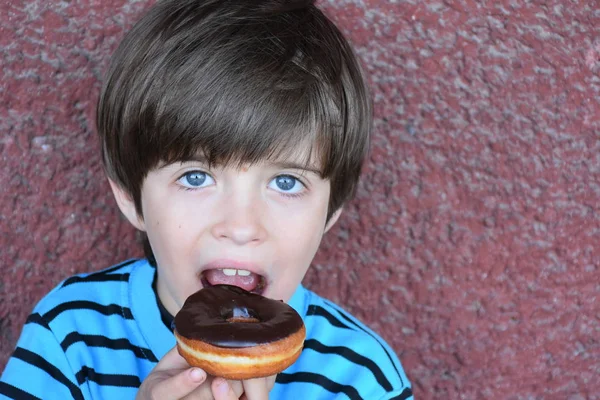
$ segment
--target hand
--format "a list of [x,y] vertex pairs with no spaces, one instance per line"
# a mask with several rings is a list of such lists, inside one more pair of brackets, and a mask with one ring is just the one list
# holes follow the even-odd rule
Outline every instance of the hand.
[[[204,370],[194,367],[190,367],[183,357],[180,356],[175,346],[163,357],[142,383],[136,396],[136,400],[178,400],[182,399],[209,400],[213,400],[211,388],[212,377],[209,378]],[[229,386],[237,396],[236,400],[242,395],[243,389],[242,382],[232,381]]]
[[[236,393],[228,381],[222,378],[214,378],[212,385],[214,400],[268,400],[270,391],[274,385],[276,377],[275,375],[264,378],[251,379],[242,381],[243,393],[241,397],[238,397]],[[234,381],[234,383],[238,383],[238,381]]]
[[215,378],[207,375],[205,371],[199,368],[189,366],[187,362],[179,354],[175,346],[160,361],[142,383],[136,396],[136,400],[235,400],[261,400],[268,399],[268,393],[274,385],[276,376],[242,381],[228,381],[222,378]]

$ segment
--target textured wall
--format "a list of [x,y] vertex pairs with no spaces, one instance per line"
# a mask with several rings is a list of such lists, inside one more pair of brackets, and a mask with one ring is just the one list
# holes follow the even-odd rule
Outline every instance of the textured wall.
[[[400,355],[418,399],[450,398],[565,399],[600,399],[600,313],[600,249],[594,247],[600,239],[600,5],[599,1],[525,0],[377,0],[333,1],[322,3],[355,44],[369,71],[376,101],[376,128],[372,154],[357,197],[325,242],[305,283],[341,304],[380,331]],[[101,171],[93,125],[94,105],[108,57],[123,33],[148,4],[148,0],[7,0],[0,2],[0,158],[0,371],[12,350],[29,310],[44,293],[69,274],[101,268],[138,254],[133,230],[119,217]]]

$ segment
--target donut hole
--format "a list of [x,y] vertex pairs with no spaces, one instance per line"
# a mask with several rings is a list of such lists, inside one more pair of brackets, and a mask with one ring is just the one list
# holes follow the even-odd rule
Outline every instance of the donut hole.
[[262,322],[258,315],[255,311],[246,307],[240,306],[234,306],[233,308],[227,309],[222,310],[222,316],[226,322],[235,323],[257,323]]
[[231,317],[233,318],[230,318],[226,319],[226,322],[233,323],[257,323],[261,322],[259,319],[255,318]]

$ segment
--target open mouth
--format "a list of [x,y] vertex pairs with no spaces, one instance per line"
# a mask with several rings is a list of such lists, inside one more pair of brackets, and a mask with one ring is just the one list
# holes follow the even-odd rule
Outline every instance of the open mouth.
[[208,287],[220,284],[226,284],[236,286],[250,292],[262,295],[266,287],[266,279],[262,276],[243,269],[224,268],[222,269],[211,269],[203,271],[200,275],[200,279],[203,287]]

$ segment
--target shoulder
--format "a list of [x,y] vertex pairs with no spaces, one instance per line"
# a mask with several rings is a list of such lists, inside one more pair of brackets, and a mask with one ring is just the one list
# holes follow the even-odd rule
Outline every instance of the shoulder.
[[304,368],[313,368],[327,372],[321,381],[332,387],[355,394],[363,398],[384,398],[386,393],[405,393],[406,397],[397,398],[411,398],[410,385],[397,356],[388,344],[376,333],[341,307],[332,302],[306,289],[306,313],[304,318],[307,329],[307,335],[303,352]]
[[113,315],[119,315],[123,318],[131,319],[131,312],[127,306],[127,288],[132,270],[141,264],[142,260],[132,259],[103,270],[99,271],[71,276],[60,283],[38,302],[26,323],[35,323],[46,326],[57,325],[66,318],[70,319],[96,315],[108,316]]
[[[129,334],[135,330],[127,293],[130,279],[135,270],[149,273],[153,271],[144,269],[145,261],[131,260],[98,272],[72,276],[59,284],[38,303],[24,325],[17,346],[0,379],[0,392],[10,390],[21,398],[87,398],[89,387],[83,384],[90,381],[104,392],[110,390],[114,381],[119,383],[117,389],[138,388],[140,381],[137,372],[141,364],[138,359],[150,361],[143,365],[149,369],[157,361],[149,350],[140,346]],[[114,365],[118,365],[119,373],[114,373]],[[118,364],[111,363],[118,355]]]

